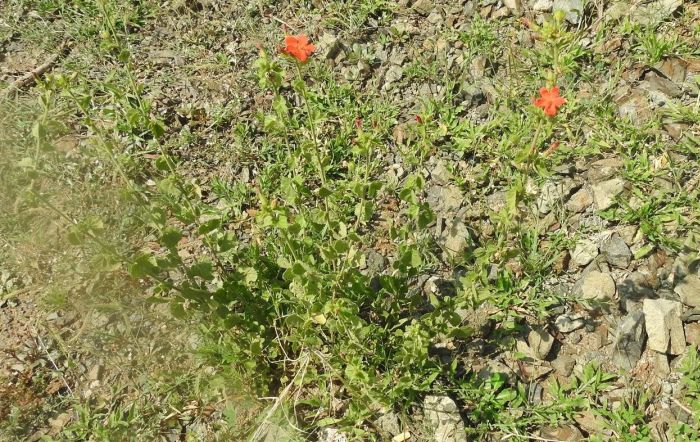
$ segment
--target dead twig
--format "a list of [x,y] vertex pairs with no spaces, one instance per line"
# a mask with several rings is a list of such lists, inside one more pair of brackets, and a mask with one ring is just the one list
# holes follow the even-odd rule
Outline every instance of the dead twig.
[[6,97],[13,93],[15,93],[21,89],[28,87],[34,84],[38,78],[53,68],[59,59],[68,54],[71,48],[67,42],[64,42],[60,47],[58,52],[52,55],[46,62],[17,79],[2,91],[2,95]]

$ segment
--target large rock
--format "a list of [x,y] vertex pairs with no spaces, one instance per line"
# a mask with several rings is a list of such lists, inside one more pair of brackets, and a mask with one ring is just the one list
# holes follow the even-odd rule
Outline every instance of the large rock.
[[618,234],[614,234],[602,242],[600,249],[601,253],[605,255],[607,263],[620,268],[627,268],[631,262],[632,254],[629,248],[623,239]]
[[651,349],[658,352],[676,355],[682,354],[685,348],[685,336],[681,319],[682,311],[682,305],[680,302],[663,299],[645,299],[643,303],[643,310],[645,318],[646,330],[648,337],[648,344]]
[[628,314],[619,325],[615,337],[612,359],[620,368],[629,370],[635,367],[642,354],[644,347],[644,316],[642,312],[638,311]]
[[439,396],[429,395],[424,400],[424,412],[427,420],[433,431],[433,436],[432,440],[436,442],[467,442],[464,424],[460,415],[457,405],[452,399],[447,396]]

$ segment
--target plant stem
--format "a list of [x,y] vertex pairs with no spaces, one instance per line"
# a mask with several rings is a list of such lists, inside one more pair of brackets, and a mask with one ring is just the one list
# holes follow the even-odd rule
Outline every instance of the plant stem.
[[301,73],[300,64],[296,62],[296,68],[299,81],[303,85],[301,89],[302,96],[307,110],[308,121],[313,143],[315,147],[316,153],[315,151],[319,170],[319,174],[322,186],[325,186],[326,182],[325,172],[323,168],[321,148],[318,141],[314,123],[311,118],[312,114],[305,83],[303,82],[303,78]]

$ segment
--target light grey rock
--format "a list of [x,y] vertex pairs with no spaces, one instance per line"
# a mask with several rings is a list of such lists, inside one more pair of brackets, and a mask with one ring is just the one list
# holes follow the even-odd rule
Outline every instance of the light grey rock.
[[452,220],[452,222],[446,226],[440,237],[441,242],[447,255],[454,258],[460,256],[467,248],[469,241],[469,233],[465,224],[457,220]]
[[428,22],[434,25],[441,25],[444,21],[442,14],[436,11],[432,12],[428,15],[427,20]]
[[532,9],[535,11],[542,12],[546,12],[551,11],[554,4],[554,0],[537,0],[532,4]]
[[555,0],[552,8],[554,11],[561,10],[566,13],[566,20],[573,24],[578,24],[584,9],[584,5],[583,0]]
[[540,327],[533,327],[528,334],[528,344],[533,354],[537,359],[542,360],[546,359],[554,343],[554,338],[547,331]]
[[401,426],[397,414],[393,412],[388,412],[377,419],[375,423],[378,428],[384,432],[394,436],[402,433]]
[[601,301],[610,299],[615,293],[616,286],[612,276],[608,273],[592,270],[582,277],[581,283],[578,287],[578,289],[582,298],[588,300],[596,300]]
[[345,433],[338,430],[334,428],[324,428],[320,433],[318,438],[318,442],[349,442],[349,437]]
[[401,66],[393,65],[388,68],[388,69],[384,77],[385,86],[388,84],[394,83],[401,80],[403,76],[403,70]]
[[629,248],[623,239],[617,234],[613,234],[601,243],[600,252],[605,256],[608,263],[619,268],[627,268],[631,262],[632,254]]
[[564,314],[557,317],[554,324],[558,331],[562,333],[570,333],[576,330],[583,328],[585,325],[585,321],[581,315],[577,314],[572,314]]
[[446,214],[450,212],[456,212],[460,207],[464,199],[460,190],[456,185],[447,185],[445,186],[432,186],[427,189],[426,194],[427,192],[426,200],[432,210],[439,214]]
[[430,424],[433,434],[432,440],[436,442],[467,442],[464,424],[460,415],[457,405],[452,399],[447,396],[438,396],[430,395],[425,397],[423,409],[428,423]]
[[642,4],[633,11],[632,10],[630,20],[643,26],[654,27],[658,25],[674,13],[673,12],[683,4],[683,0],[660,0],[645,4]]
[[435,7],[435,3],[430,0],[417,0],[412,7],[417,13],[424,15],[428,15]]
[[651,349],[662,353],[666,353],[674,355],[682,354],[685,348],[685,339],[683,327],[681,319],[682,311],[682,303],[664,299],[645,299],[643,303],[643,311],[645,318],[646,330],[648,337],[648,344]]
[[520,15],[521,14],[523,9],[522,0],[503,0],[503,4],[509,9],[516,15]]
[[693,274],[689,274],[682,278],[674,288],[674,292],[679,295],[683,304],[693,307],[700,307],[700,277]]
[[541,214],[547,214],[555,207],[564,203],[564,199],[569,195],[576,185],[572,179],[567,178],[560,181],[547,181],[542,187],[537,197],[536,204],[538,209]]
[[619,324],[615,335],[612,356],[613,361],[622,369],[629,370],[635,367],[641,356],[644,349],[645,330],[644,329],[644,314],[640,311],[636,311],[625,316],[620,324]]
[[612,206],[615,201],[615,197],[624,191],[625,181],[620,178],[613,178],[613,179],[593,184],[591,187],[593,194],[594,201],[598,210],[604,210]]
[[571,254],[571,260],[579,266],[585,266],[589,264],[598,254],[598,248],[596,244],[592,241],[587,239],[582,239],[577,242],[575,247]]

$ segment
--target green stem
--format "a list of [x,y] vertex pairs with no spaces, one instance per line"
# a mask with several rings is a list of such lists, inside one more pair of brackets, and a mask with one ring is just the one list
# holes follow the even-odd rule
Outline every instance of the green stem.
[[300,64],[296,62],[296,68],[298,77],[302,85],[301,90],[302,95],[307,111],[307,120],[309,123],[309,128],[312,136],[312,140],[315,147],[316,153],[315,151],[319,170],[319,174],[322,186],[325,186],[326,182],[326,176],[323,168],[321,148],[319,144],[314,124],[311,118],[312,114],[305,83],[303,82],[303,78],[301,73]]

